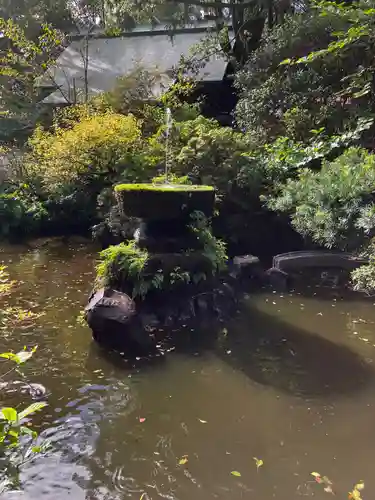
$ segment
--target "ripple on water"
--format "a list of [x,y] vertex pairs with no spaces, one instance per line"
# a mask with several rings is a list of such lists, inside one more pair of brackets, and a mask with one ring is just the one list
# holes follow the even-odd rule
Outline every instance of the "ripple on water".
[[[176,350],[161,363],[132,365],[100,351],[92,345],[89,331],[75,322],[92,284],[94,256],[87,250],[41,249],[36,252],[2,253],[2,259],[8,260],[13,278],[23,280],[13,305],[28,304],[46,313],[31,330],[18,330],[1,340],[3,350],[17,349],[19,343],[39,346],[36,356],[24,367],[30,382],[45,388],[49,407],[34,416],[33,421],[44,437],[51,440],[53,452],[25,466],[21,475],[23,493],[7,493],[1,498],[27,500],[114,500],[133,499],[202,500],[210,498],[237,500],[251,498],[289,500],[297,495],[314,495],[316,485],[310,482],[310,472],[317,469],[343,486],[344,496],[354,481],[365,479],[367,492],[374,491],[373,472],[375,384],[373,371],[375,336],[372,326],[375,320],[375,310],[371,304],[336,299],[334,308],[330,299],[289,294],[284,297],[262,294],[250,296],[248,310],[223,330],[211,329],[209,338],[199,330],[193,347],[190,339],[176,343]],[[264,466],[258,472],[252,460],[254,456],[264,459]],[[230,475],[233,470],[242,471],[240,480]],[[189,462],[181,466],[178,461],[186,454]],[[362,450],[352,459],[359,442]]]

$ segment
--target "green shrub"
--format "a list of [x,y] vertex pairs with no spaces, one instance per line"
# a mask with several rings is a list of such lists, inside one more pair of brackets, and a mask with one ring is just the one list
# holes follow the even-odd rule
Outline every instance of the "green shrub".
[[295,180],[290,179],[281,185],[279,196],[268,200],[268,208],[290,214],[293,227],[304,236],[312,238],[315,242],[330,247],[337,247],[350,250],[358,250],[369,242],[369,238],[374,235],[375,223],[375,207],[373,193],[375,189],[375,156],[362,149],[356,148],[350,148],[332,162],[324,161],[321,171],[317,172],[307,169],[301,171]]
[[106,183],[114,182],[117,177],[122,174],[131,181],[141,178],[143,166],[136,161],[137,157],[136,151],[140,137],[139,125],[134,117],[121,115],[109,112],[107,113],[84,117],[69,128],[58,127],[52,132],[47,131],[37,128],[29,142],[32,151],[26,155],[25,162],[27,171],[30,176],[40,178],[47,192],[55,192],[69,185],[73,185],[78,182],[91,183],[99,182]]
[[35,196],[31,191],[29,186],[25,185],[21,185],[18,187],[9,186],[7,190],[0,194],[0,239],[5,239],[36,234],[44,223],[48,216],[46,208],[42,201]]
[[[192,178],[204,184],[213,186],[222,193],[228,193],[236,182],[237,177],[242,167],[248,163],[246,154],[250,151],[252,144],[251,138],[229,128],[221,127],[216,121],[200,116],[193,120],[175,122],[171,133],[169,153],[171,171],[173,175]],[[160,170],[164,169],[166,155],[164,133],[166,128],[162,127],[148,142],[145,152],[145,162]]]

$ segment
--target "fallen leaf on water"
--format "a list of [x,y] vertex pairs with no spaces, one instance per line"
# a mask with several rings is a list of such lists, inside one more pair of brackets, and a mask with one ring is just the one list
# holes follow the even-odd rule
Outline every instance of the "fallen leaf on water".
[[207,421],[200,419],[198,419],[200,423],[205,424],[207,423]]
[[315,479],[317,483],[321,483],[322,481],[321,475],[320,474],[316,472],[312,472],[311,474]]
[[140,500],[141,500],[145,499],[147,494],[145,492],[143,493],[142,494],[140,498]]
[[334,494],[334,493],[331,486],[329,485],[325,487],[324,490],[326,493]]
[[361,482],[355,485],[355,489],[357,489],[359,491],[363,490],[365,486],[363,481],[361,481]]
[[238,477],[241,477],[241,473],[237,471],[233,471],[232,470],[231,475]]
[[188,455],[187,457],[186,455],[182,457],[179,461],[179,465],[185,465],[188,461]]
[[146,421],[146,418],[139,418],[139,422],[142,423]]
[[259,459],[255,457],[253,457],[254,460],[256,464],[257,469],[258,471],[260,467],[263,466],[264,463],[263,460]]
[[363,481],[360,481],[359,483],[355,485],[353,491],[349,492],[349,499],[352,500],[362,500],[361,492],[364,488],[365,486]]

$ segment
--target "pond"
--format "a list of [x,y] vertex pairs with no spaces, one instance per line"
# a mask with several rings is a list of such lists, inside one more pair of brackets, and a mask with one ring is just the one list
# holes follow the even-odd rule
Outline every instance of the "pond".
[[[20,328],[3,335],[0,348],[6,350],[38,345],[38,351],[25,367],[29,381],[45,385],[49,407],[34,416],[33,421],[52,442],[53,450],[24,467],[21,477],[23,492],[5,493],[2,498],[73,500],[159,499],[184,500],[230,499],[285,500],[307,496],[324,499],[327,495],[310,474],[315,470],[330,477],[338,498],[345,498],[355,482],[364,479],[369,499],[375,489],[373,467],[375,444],[375,308],[372,300],[359,296],[343,296],[335,290],[313,288],[288,294],[261,291],[246,298],[243,310],[225,327],[197,332],[175,332],[175,346],[171,340],[167,353],[151,362],[140,360],[130,362],[120,356],[105,353],[92,343],[90,331],[76,320],[92,285],[95,251],[86,246],[76,244],[33,248],[11,247],[0,250],[0,261],[9,266],[11,277],[20,281],[19,292],[13,296],[14,305],[28,306],[45,313],[32,328]],[[255,458],[264,462],[259,468]]]

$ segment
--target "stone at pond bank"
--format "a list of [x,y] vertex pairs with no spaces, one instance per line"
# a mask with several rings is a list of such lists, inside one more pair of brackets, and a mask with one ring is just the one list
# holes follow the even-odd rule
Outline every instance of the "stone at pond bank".
[[240,280],[242,286],[246,286],[250,281],[254,282],[258,284],[264,284],[265,274],[263,267],[260,262],[259,258],[253,255],[242,255],[234,257],[231,272],[231,276],[236,279]]
[[313,277],[319,277],[317,285],[322,285],[322,279],[334,286],[341,284],[346,286],[350,280],[350,272],[369,262],[365,259],[359,258],[349,253],[323,250],[314,250],[312,251],[304,251],[292,252],[276,255],[273,259],[273,265],[266,273],[272,287],[280,291],[284,291],[290,286],[291,282],[296,280],[302,276],[313,282]]
[[110,289],[101,289],[93,293],[85,310],[86,320],[92,331],[94,340],[102,346],[125,352],[128,356],[146,355],[156,353],[156,342],[161,340],[172,332],[186,326],[194,327],[200,324],[227,320],[235,314],[238,306],[238,297],[234,288],[227,282],[218,280],[208,286],[196,286],[186,287],[177,293],[151,294],[144,301],[133,301],[129,296],[122,292]]
[[89,299],[89,302],[85,309],[85,316],[88,324],[92,331],[94,339],[100,344],[107,347],[121,350],[125,349],[136,354],[144,354],[155,350],[155,341],[141,325],[136,314],[136,307],[134,301],[127,295],[115,290],[103,288],[92,293]]

